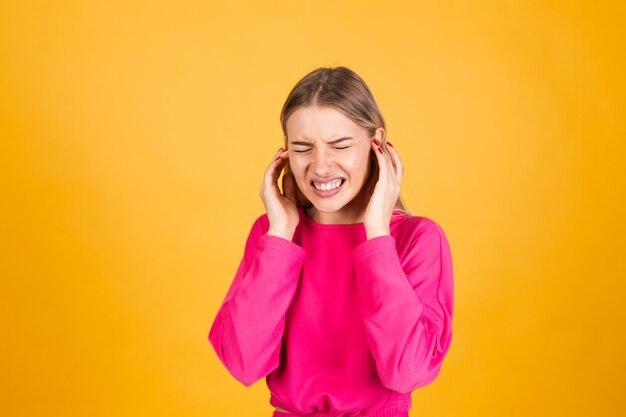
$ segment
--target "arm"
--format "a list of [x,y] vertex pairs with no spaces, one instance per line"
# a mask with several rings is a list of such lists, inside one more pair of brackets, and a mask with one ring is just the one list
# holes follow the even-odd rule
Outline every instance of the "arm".
[[453,275],[450,249],[443,230],[432,220],[423,218],[417,226],[414,235],[406,253],[401,261],[397,252],[395,237],[388,235],[378,236],[363,242],[352,251],[357,277],[362,315],[370,348],[377,365],[377,371],[383,385],[395,391],[406,393],[432,382],[437,376],[450,345],[452,336],[453,290]]
[[304,249],[292,242],[281,237],[262,233],[258,218],[252,227],[247,240],[243,257],[230,287],[211,327],[208,338],[222,363],[234,377],[248,387],[279,366],[279,356],[285,324],[285,314],[296,292],[301,269],[305,255]]

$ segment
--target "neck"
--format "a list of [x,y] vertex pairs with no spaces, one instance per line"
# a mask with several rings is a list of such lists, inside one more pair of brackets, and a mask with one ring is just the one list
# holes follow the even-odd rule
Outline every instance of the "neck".
[[305,210],[309,217],[316,222],[322,224],[348,224],[363,223],[364,211],[362,210],[354,210],[347,207],[335,212],[328,212],[330,213],[320,212],[315,206],[311,206],[305,209]]

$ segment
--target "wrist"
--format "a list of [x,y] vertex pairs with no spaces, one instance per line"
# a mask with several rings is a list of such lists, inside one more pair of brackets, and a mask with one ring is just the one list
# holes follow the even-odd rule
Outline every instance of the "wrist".
[[290,241],[292,241],[295,230],[294,230],[287,228],[274,228],[270,227],[267,233],[269,235],[280,237]]
[[366,225],[366,231],[367,241],[376,237],[390,235],[390,231],[389,227],[380,226],[374,227],[367,227]]

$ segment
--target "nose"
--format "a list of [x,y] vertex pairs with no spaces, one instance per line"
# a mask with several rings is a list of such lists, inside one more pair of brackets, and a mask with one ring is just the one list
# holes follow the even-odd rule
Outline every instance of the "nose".
[[313,159],[311,165],[314,175],[318,177],[325,177],[331,175],[333,172],[333,166],[334,162],[331,153],[325,149],[321,148],[318,148],[313,155]]

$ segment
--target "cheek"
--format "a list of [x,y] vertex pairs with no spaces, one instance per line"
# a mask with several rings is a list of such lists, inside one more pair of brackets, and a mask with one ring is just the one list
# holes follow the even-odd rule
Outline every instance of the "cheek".
[[304,184],[304,171],[302,167],[296,162],[294,164],[294,160],[290,160],[289,165],[290,163],[290,169],[298,185],[301,186]]
[[358,155],[346,161],[344,167],[352,176],[358,177],[362,177],[366,176],[368,172],[369,162],[369,157],[365,157],[361,155]]

